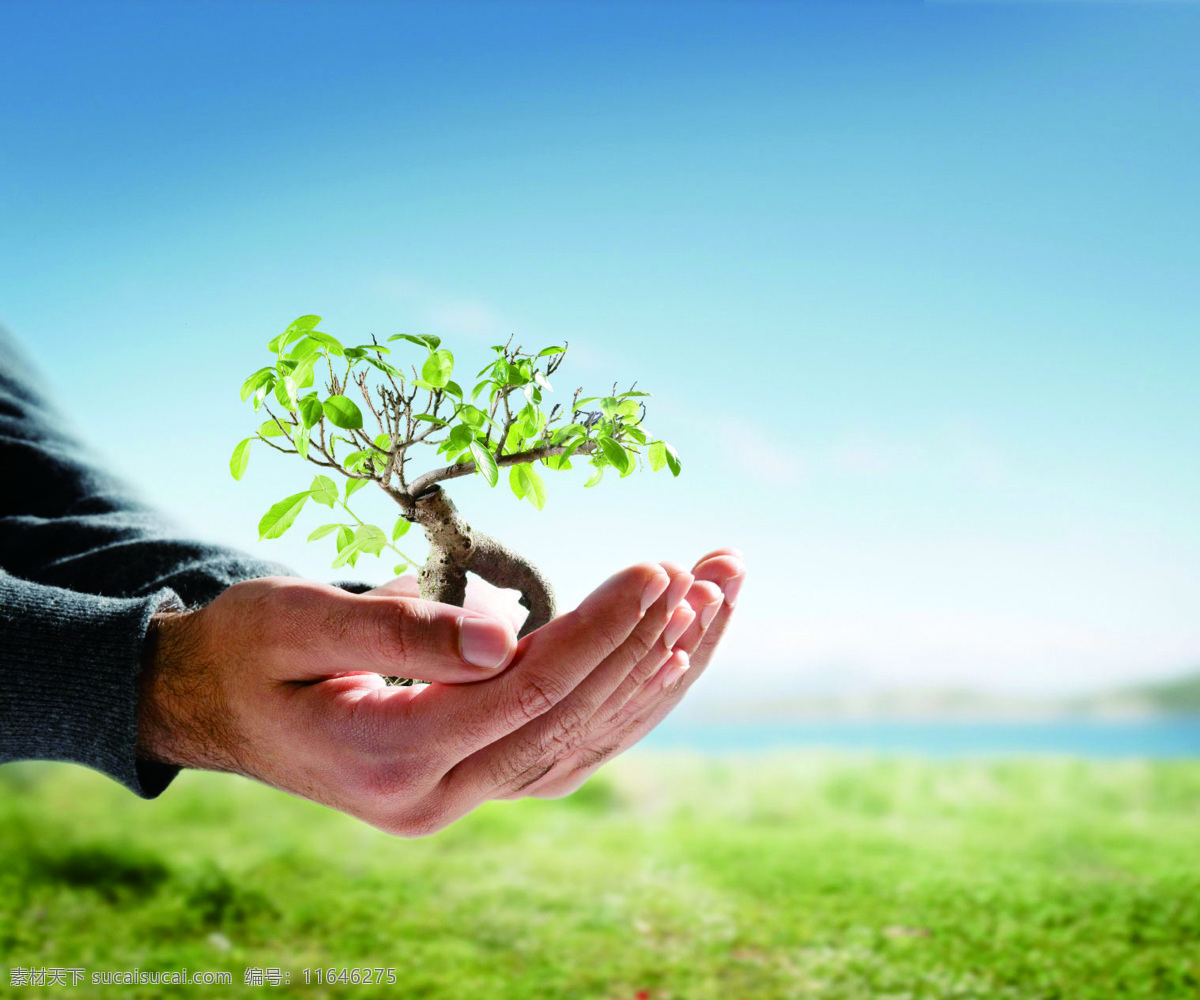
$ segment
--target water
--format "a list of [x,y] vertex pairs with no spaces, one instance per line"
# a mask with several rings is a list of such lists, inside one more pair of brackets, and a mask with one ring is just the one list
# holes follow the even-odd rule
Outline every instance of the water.
[[1064,719],[1039,721],[977,720],[872,720],[864,719],[713,721],[669,717],[641,743],[648,749],[687,749],[710,753],[744,753],[784,748],[835,749],[945,757],[1027,754],[1052,754],[1099,758],[1200,758],[1200,716],[1135,720]]

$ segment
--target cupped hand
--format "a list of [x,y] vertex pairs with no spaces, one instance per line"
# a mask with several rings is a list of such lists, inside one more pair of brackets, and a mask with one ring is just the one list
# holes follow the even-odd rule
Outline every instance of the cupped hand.
[[[152,623],[139,712],[139,751],[145,758],[186,766],[238,772],[350,813],[388,832],[409,836],[433,833],[488,799],[510,796],[549,778],[560,761],[579,752],[619,720],[644,719],[655,698],[627,718],[616,707],[635,703],[648,682],[680,657],[662,639],[680,628],[680,606],[694,589],[693,575],[670,565],[640,564],[612,576],[577,607],[517,643],[511,624],[466,609],[385,594],[356,595],[325,585],[289,578],[265,578],[234,585],[200,611],[158,615]],[[431,681],[420,687],[388,687],[382,678],[395,674]]]

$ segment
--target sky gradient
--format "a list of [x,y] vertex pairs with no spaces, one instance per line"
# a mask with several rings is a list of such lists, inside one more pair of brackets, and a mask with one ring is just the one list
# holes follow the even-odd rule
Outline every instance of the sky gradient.
[[[265,358],[265,342],[296,316],[314,311],[342,339],[404,331],[439,333],[474,372],[496,338],[573,345],[557,382],[565,390],[636,379],[654,393],[648,424],[684,456],[680,480],[645,474],[584,492],[581,475],[546,476],[551,500],[543,513],[469,483],[455,494],[471,520],[541,563],[570,604],[618,566],[649,557],[690,561],[715,544],[741,545],[752,576],[707,699],[898,684],[1057,693],[1167,675],[1200,665],[1200,300],[1200,104],[1200,5],[906,3],[387,4],[383,3],[0,3],[0,319],[26,343],[98,452],[189,530],[333,580],[329,542],[303,544],[313,513],[280,542],[256,542],[257,519],[271,502],[308,485],[308,469],[257,452],[242,483],[228,477],[229,450],[257,424],[236,388]],[[388,575],[365,561],[364,579]]]

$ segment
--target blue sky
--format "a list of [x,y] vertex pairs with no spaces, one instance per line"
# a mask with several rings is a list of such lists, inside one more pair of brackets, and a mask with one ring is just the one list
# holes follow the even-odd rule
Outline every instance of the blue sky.
[[498,337],[573,344],[559,383],[599,386],[635,378],[655,392],[649,423],[684,454],[685,475],[673,483],[648,474],[586,492],[569,476],[550,481],[550,506],[542,514],[468,484],[458,494],[471,519],[541,562],[571,602],[619,564],[649,557],[688,560],[714,544],[741,544],[753,571],[738,623],[706,698],[852,686],[955,684],[999,690],[1062,692],[1169,674],[1200,663],[1200,401],[1200,235],[1199,4],[908,3],[680,4],[93,3],[0,4],[0,318],[25,341],[99,452],[188,529],[330,579],[329,551],[293,538],[258,545],[254,526],[269,503],[308,484],[304,468],[257,454],[243,483],[228,478],[228,451],[254,425],[235,388],[264,358],[264,342],[298,314],[317,311],[335,334],[438,332],[468,365]]

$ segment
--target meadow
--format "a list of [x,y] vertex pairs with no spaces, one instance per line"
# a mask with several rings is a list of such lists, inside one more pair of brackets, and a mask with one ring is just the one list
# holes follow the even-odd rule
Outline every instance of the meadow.
[[[491,804],[432,839],[394,840],[358,822],[242,779],[186,772],[158,801],[145,802],[85,769],[29,763],[0,768],[0,994],[12,996],[129,997],[175,996],[433,997],[457,1000],[564,998],[615,1000],[1018,998],[1031,1000],[1200,996],[1200,762],[1092,761],[1056,758],[941,761],[796,751],[741,758],[641,752],[620,759],[569,800]],[[234,986],[13,986],[12,966],[117,970],[228,970]],[[305,983],[303,969],[395,969],[395,986]],[[245,969],[281,970],[287,985],[244,985]]]

